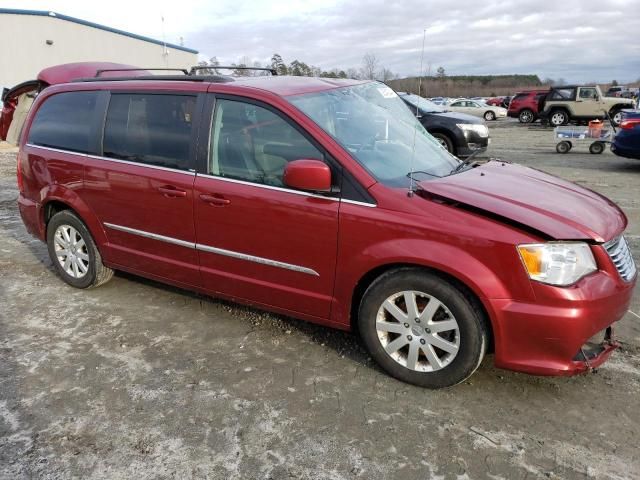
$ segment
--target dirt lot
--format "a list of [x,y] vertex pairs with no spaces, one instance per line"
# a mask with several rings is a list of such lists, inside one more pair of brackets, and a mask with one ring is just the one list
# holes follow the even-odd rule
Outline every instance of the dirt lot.
[[[27,234],[16,211],[15,154],[0,153],[0,479],[44,478],[141,479],[176,478],[255,479],[537,479],[613,479],[640,478],[640,408],[640,317],[628,312],[616,331],[624,346],[598,373],[570,378],[539,378],[494,369],[490,355],[469,382],[447,390],[432,392],[400,383],[383,374],[370,360],[354,336],[199,296],[127,275],[117,275],[109,284],[92,291],[73,290],[55,276],[44,245]],[[629,238],[637,262],[640,258],[640,161],[622,160],[609,152],[596,156],[578,151],[562,156],[555,153],[551,131],[507,121],[492,125],[492,143],[489,155],[529,165],[586,185],[614,199],[630,216]],[[640,315],[640,292],[637,288],[631,310]]]

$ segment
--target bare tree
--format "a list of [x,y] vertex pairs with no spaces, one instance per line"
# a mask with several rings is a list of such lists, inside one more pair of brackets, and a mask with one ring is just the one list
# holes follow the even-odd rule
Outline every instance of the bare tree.
[[380,71],[380,77],[381,81],[386,83],[387,82],[391,80],[397,79],[397,75],[392,72],[392,71],[388,69],[383,67]]
[[348,68],[346,72],[347,78],[354,79],[360,79],[362,78],[361,74],[357,69],[353,68]]
[[376,78],[379,66],[379,61],[375,54],[369,52],[364,55],[362,61],[362,75],[364,79],[372,80]]

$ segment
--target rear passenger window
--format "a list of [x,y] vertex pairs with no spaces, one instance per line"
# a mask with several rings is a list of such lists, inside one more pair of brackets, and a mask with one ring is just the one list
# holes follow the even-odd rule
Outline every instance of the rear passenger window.
[[190,158],[191,137],[196,100],[196,96],[157,94],[112,94],[110,100],[104,132],[103,153],[105,157],[182,170],[193,169]]
[[38,110],[29,131],[28,143],[35,145],[60,149],[74,152],[87,153],[96,153],[92,147],[96,144],[91,137],[91,131],[94,124],[95,116],[94,116],[98,92],[83,92],[69,92],[56,94],[45,100]]

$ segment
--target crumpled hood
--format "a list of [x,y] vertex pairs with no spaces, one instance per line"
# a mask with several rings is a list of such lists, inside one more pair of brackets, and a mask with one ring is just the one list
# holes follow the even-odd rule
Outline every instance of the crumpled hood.
[[599,194],[578,185],[530,168],[498,161],[491,161],[486,164],[451,176],[420,182],[419,185],[423,191],[441,198],[476,208],[527,226],[558,240],[592,240],[598,242],[605,242],[620,234],[627,227],[627,218],[617,205]]

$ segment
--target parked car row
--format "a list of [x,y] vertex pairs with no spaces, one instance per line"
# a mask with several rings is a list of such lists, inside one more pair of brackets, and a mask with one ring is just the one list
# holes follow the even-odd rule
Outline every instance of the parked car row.
[[[540,120],[553,126],[560,126],[572,122],[584,122],[595,119],[606,119],[610,116],[615,126],[621,122],[621,110],[637,107],[638,95],[638,89],[624,86],[611,87],[604,95],[597,85],[569,85],[542,89],[525,90],[517,93],[512,97],[494,97],[490,98],[482,97],[460,98],[435,97],[430,100],[439,105],[445,105],[452,110],[477,114],[467,108],[471,105],[465,102],[474,102],[473,107],[493,106],[506,108],[508,117],[516,118],[522,123],[530,123]],[[494,120],[493,115],[486,110],[482,114],[487,115],[486,120]],[[496,118],[500,118],[502,114],[496,114]]]
[[612,97],[633,98],[637,98],[639,94],[640,89],[638,87],[618,86],[613,86],[608,89],[606,96]]

